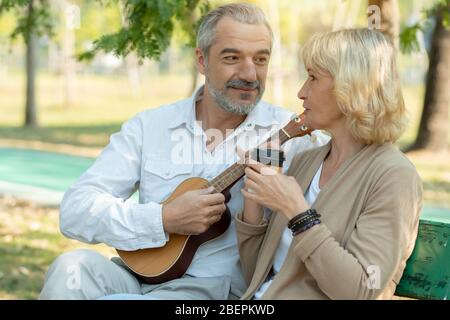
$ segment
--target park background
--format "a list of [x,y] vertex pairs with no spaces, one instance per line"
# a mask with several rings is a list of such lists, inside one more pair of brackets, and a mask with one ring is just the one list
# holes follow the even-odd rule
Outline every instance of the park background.
[[[79,163],[78,170],[84,169],[108,142],[111,134],[118,131],[122,123],[140,111],[188,97],[205,80],[194,70],[192,41],[196,22],[205,10],[232,1],[190,1],[186,0],[152,1],[38,0],[20,1],[0,0],[0,299],[36,299],[42,285],[45,272],[55,256],[75,248],[93,248],[109,256],[114,255],[114,250],[103,245],[87,245],[62,237],[58,225],[58,203],[65,189],[79,174],[70,164]],[[398,61],[403,92],[410,122],[398,144],[417,168],[423,180],[425,205],[450,215],[450,168],[448,123],[449,91],[450,22],[449,1],[403,0],[368,1],[364,0],[329,1],[323,0],[256,0],[250,1],[263,9],[274,31],[274,46],[264,100],[297,112],[303,110],[296,94],[307,76],[300,58],[301,45],[315,32],[335,30],[348,27],[366,27],[375,12],[370,4],[377,4],[381,8],[382,28],[398,45]],[[105,38],[96,45],[94,41],[124,29],[134,31],[138,21],[128,18],[132,12],[146,13],[146,20],[161,19],[161,24],[152,43],[142,43],[142,33],[137,37],[131,31],[123,43],[118,37]],[[29,20],[31,9],[36,20]],[[63,176],[68,169],[73,175]],[[85,60],[78,59],[84,51]]]

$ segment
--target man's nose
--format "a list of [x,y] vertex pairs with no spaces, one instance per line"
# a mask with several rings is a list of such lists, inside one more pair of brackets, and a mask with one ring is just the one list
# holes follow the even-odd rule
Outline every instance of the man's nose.
[[243,65],[242,65],[239,73],[239,77],[243,80],[244,80],[248,82],[253,82],[257,80],[256,66],[252,60],[246,60]]

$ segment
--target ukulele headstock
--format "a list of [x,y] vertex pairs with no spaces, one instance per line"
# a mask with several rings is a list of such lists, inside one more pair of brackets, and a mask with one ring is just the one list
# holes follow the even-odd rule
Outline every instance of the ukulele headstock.
[[282,130],[287,134],[289,138],[300,137],[308,134],[308,135],[313,131],[307,127],[304,123],[304,116],[305,115],[302,114],[298,115],[293,115],[290,121],[287,125],[284,126]]

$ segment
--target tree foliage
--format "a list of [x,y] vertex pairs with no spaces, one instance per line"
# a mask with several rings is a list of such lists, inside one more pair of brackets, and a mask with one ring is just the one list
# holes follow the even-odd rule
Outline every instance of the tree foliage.
[[17,18],[17,23],[13,31],[10,35],[12,41],[21,35],[25,42],[31,32],[38,36],[48,35],[52,36],[54,31],[54,27],[52,14],[49,8],[49,0],[33,0],[33,10],[31,15],[28,14],[28,8],[30,1],[28,0],[0,0],[0,14],[7,12],[13,12]]
[[400,47],[403,53],[409,53],[420,50],[420,46],[417,39],[417,32],[420,31],[424,32],[433,26],[430,19],[436,16],[438,12],[442,14],[443,24],[446,29],[450,29],[450,0],[440,0],[430,8],[424,11],[424,18],[414,24],[403,29],[400,35]]
[[142,60],[146,58],[151,59],[158,59],[162,53],[166,50],[170,43],[175,26],[178,24],[187,36],[187,44],[193,46],[195,42],[195,33],[197,26],[199,20],[194,17],[197,8],[201,15],[208,11],[210,6],[208,0],[123,0],[119,3],[123,6],[123,12],[128,23],[115,33],[105,35],[94,41],[93,47],[94,48],[79,55],[79,60],[89,60],[93,58],[98,51],[113,52],[117,56],[125,57],[131,52],[135,52],[138,58]]

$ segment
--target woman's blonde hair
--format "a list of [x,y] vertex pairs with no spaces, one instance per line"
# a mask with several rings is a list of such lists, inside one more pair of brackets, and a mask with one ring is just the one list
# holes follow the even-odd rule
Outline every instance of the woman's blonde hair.
[[406,112],[397,71],[395,50],[393,46],[382,33],[364,28],[358,28],[318,34],[314,35],[306,44],[303,50],[303,59],[305,66],[319,73],[329,73],[334,80],[334,91],[340,111],[346,116],[348,127],[356,140],[366,144],[381,144],[387,142],[394,142],[400,137],[406,126]]

